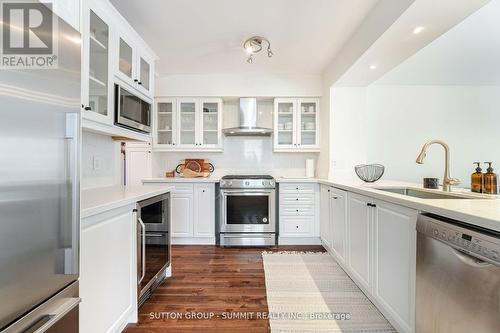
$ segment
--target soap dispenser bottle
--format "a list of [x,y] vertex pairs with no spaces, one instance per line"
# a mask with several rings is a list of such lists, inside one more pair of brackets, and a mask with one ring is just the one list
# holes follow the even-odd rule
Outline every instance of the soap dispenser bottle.
[[471,190],[472,192],[481,193],[483,189],[484,183],[484,178],[481,167],[480,166],[480,162],[474,162],[474,164],[477,164],[475,171],[471,176]]
[[484,162],[490,166],[487,168],[487,172],[484,175],[484,180],[483,193],[492,194],[498,194],[498,183],[497,174],[492,171],[494,171],[492,167],[492,162]]

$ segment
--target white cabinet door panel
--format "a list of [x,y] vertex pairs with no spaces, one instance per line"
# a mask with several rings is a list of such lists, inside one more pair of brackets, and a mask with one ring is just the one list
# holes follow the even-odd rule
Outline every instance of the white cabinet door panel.
[[359,281],[363,284],[365,288],[370,289],[371,285],[371,244],[372,246],[370,229],[371,215],[371,209],[367,205],[368,201],[364,197],[352,194],[350,194],[348,201],[349,218],[348,235],[348,248],[349,254],[348,265]]
[[197,196],[197,200],[195,212],[196,216],[195,223],[195,237],[215,237],[215,204],[214,206],[215,184],[198,184],[194,186],[196,187],[195,193]]
[[378,201],[375,213],[374,224],[374,295],[391,313],[405,329],[405,331],[410,331],[414,321],[414,305],[416,249],[416,221],[417,215],[416,211],[387,203]]
[[171,229],[172,237],[189,237],[193,236],[193,219],[194,215],[193,202],[193,194],[181,193],[172,193],[171,197],[172,213]]
[[332,240],[331,242],[333,251],[336,253],[338,261],[346,262],[346,251],[347,229],[347,193],[344,191],[336,189],[331,189],[329,201],[330,203],[331,229],[331,234]]
[[331,235],[332,231],[331,225],[330,206],[330,190],[329,186],[321,185],[320,190],[320,236],[322,241],[324,245],[331,249],[332,247],[332,239]]

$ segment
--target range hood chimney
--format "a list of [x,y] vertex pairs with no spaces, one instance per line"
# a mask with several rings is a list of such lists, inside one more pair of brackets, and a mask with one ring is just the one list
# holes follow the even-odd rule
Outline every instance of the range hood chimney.
[[223,133],[227,136],[269,136],[273,133],[273,129],[258,127],[257,124],[257,103],[256,98],[240,98],[239,102],[239,118],[240,126],[238,127],[223,129]]

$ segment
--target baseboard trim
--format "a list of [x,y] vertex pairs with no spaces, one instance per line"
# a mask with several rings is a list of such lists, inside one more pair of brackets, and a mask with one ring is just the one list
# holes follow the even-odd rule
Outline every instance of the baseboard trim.
[[279,245],[322,245],[321,241],[319,237],[279,237],[278,242]]
[[215,245],[216,242],[215,237],[172,237],[172,244],[175,245]]

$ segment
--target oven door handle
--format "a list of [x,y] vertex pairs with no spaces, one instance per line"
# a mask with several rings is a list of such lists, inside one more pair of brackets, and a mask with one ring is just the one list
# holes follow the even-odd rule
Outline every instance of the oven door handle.
[[158,234],[152,233],[148,233],[147,232],[146,237],[150,237],[159,238],[166,236],[166,234]]
[[239,195],[249,195],[247,196],[256,195],[270,195],[272,194],[274,190],[267,191],[257,190],[259,191],[251,190],[243,190],[245,191],[239,190],[223,190],[222,193],[224,196]]
[[142,242],[142,249],[141,253],[142,259],[142,269],[141,276],[138,282],[140,284],[144,278],[145,277],[146,269],[146,230],[145,225],[141,218],[139,216],[138,219],[142,230],[141,234]]

